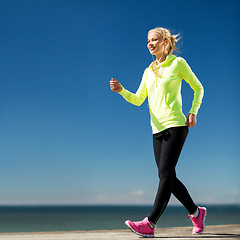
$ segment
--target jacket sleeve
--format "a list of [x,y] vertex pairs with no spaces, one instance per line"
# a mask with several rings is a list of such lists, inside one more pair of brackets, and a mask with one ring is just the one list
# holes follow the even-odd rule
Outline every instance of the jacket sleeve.
[[179,57],[180,70],[180,74],[182,78],[183,79],[187,82],[194,91],[194,98],[192,104],[191,110],[188,112],[197,115],[199,109],[202,102],[202,100],[204,93],[204,89],[202,85],[191,69],[189,65],[187,63],[183,58]]
[[134,94],[127,90],[122,86],[122,90],[118,93],[121,95],[125,98],[125,100],[135,105],[140,106],[145,100],[148,94],[147,95],[147,90],[146,86],[147,74],[145,69],[142,79],[142,80],[136,93]]

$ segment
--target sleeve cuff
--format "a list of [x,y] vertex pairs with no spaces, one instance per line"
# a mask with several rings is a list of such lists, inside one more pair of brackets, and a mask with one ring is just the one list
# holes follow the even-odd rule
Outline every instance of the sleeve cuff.
[[125,96],[126,92],[125,88],[122,86],[122,90],[119,92],[118,92],[120,95]]
[[196,107],[192,107],[190,111],[188,112],[193,114],[196,115],[197,115],[198,111],[198,108]]

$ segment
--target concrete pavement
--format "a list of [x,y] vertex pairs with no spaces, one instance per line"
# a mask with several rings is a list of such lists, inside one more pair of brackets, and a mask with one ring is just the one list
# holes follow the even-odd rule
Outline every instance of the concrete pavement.
[[[0,240],[126,240],[130,239],[133,240],[142,239],[142,237],[137,236],[129,230],[101,230],[97,231],[80,231],[58,232],[51,232],[29,233],[0,233]],[[216,226],[207,226],[204,233],[200,235],[192,235],[191,233],[192,227],[161,228],[157,228],[155,231],[155,239],[160,239],[183,240],[188,240],[197,238],[201,238],[201,240],[213,240],[236,239],[240,239],[240,225],[218,225]]]

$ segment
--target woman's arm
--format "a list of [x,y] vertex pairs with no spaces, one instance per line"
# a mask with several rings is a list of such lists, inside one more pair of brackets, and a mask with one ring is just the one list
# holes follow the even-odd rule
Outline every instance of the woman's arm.
[[112,91],[117,92],[123,96],[126,100],[127,101],[135,105],[139,106],[143,103],[147,96],[146,79],[146,71],[145,71],[140,85],[136,93],[135,94],[130,92],[123,87],[118,81],[112,78],[110,82],[110,86]]
[[187,63],[183,58],[179,57],[180,71],[180,73],[182,77],[190,86],[194,91],[194,98],[192,104],[191,110],[188,112],[195,115],[196,116],[200,107],[204,93],[204,90],[202,85],[198,79],[192,71],[190,67]]

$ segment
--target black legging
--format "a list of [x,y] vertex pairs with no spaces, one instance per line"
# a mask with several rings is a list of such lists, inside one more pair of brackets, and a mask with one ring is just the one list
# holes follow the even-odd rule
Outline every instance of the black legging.
[[186,138],[188,134],[188,127],[182,126],[184,127],[175,127],[167,129],[160,133],[160,136],[153,136],[153,142],[154,152],[160,180],[158,190],[152,211],[148,218],[150,222],[156,223],[168,204],[171,194],[171,193],[183,204],[190,214],[194,213],[197,209],[197,206],[195,205],[186,188],[180,180],[176,176],[175,168],[183,146]]

